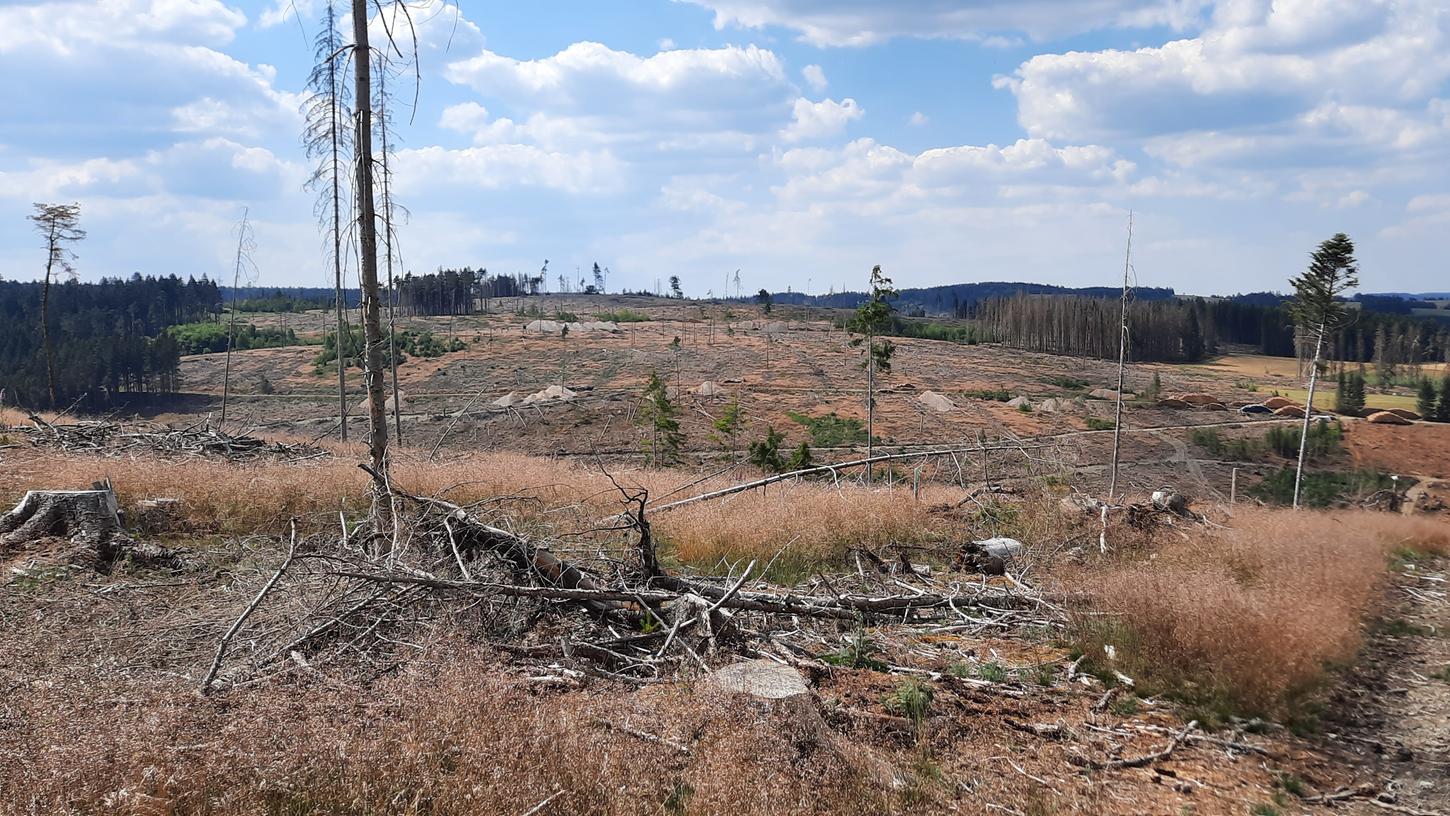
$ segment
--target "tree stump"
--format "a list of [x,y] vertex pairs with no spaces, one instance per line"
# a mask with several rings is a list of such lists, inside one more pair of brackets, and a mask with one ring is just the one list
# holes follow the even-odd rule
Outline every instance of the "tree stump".
[[183,565],[179,554],[159,545],[133,540],[122,528],[116,495],[108,486],[95,489],[76,491],[29,491],[13,510],[0,516],[0,553],[43,538],[64,538],[78,546],[82,552],[72,554],[72,560],[107,574],[118,561],[124,559],[154,567],[178,568]]
[[79,544],[102,546],[118,536],[124,538],[125,534],[121,526],[115,493],[109,489],[74,491],[29,491],[14,509],[0,518],[0,546],[12,547],[44,537],[63,537]]

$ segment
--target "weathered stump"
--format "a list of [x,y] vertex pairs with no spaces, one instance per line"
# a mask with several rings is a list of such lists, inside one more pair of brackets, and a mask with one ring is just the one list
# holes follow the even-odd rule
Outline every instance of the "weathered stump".
[[118,560],[127,559],[150,566],[181,567],[181,560],[177,553],[156,544],[134,541],[122,528],[116,496],[109,487],[75,491],[29,491],[12,511],[0,516],[0,553],[43,538],[64,538],[78,546],[81,551],[72,555],[72,561],[87,564],[100,572],[109,572]]
[[101,546],[118,537],[125,537],[120,521],[115,493],[109,489],[72,491],[29,491],[12,511],[0,517],[0,546],[12,547],[44,537],[67,538],[78,544]]

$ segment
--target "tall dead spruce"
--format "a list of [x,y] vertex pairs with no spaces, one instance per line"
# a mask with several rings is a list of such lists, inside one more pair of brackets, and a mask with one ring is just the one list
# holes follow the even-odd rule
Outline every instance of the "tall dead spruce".
[[346,352],[351,343],[345,320],[342,238],[344,229],[342,213],[347,175],[345,169],[352,139],[346,124],[349,118],[349,101],[341,67],[350,50],[340,35],[335,5],[328,1],[324,11],[322,26],[315,39],[315,64],[308,82],[310,94],[304,106],[305,119],[304,142],[308,157],[318,162],[307,187],[317,190],[319,196],[315,213],[328,235],[335,290],[335,319],[340,438],[346,442],[348,431],[348,409],[346,389]]
[[369,454],[375,477],[373,512],[376,528],[383,531],[392,525],[386,479],[388,435],[385,407],[385,381],[382,352],[386,340],[381,329],[380,318],[379,289],[372,133],[373,122],[372,109],[367,100],[372,100],[371,77],[372,62],[368,26],[368,5],[366,0],[353,0],[352,13],[354,37],[354,98],[360,101],[355,112],[356,174],[355,194],[357,206],[361,296],[363,303],[365,387],[369,414]]

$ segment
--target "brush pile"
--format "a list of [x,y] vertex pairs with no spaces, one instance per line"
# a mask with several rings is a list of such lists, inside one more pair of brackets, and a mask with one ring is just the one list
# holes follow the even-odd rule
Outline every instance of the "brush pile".
[[225,656],[203,688],[249,683],[266,676],[318,671],[327,664],[347,664],[350,675],[388,673],[425,649],[424,644],[468,632],[493,642],[536,683],[571,685],[592,677],[647,684],[684,671],[709,670],[745,657],[820,668],[832,660],[875,660],[864,653],[851,655],[852,635],[871,625],[881,637],[912,641],[911,653],[926,659],[922,666],[888,668],[937,676],[954,655],[932,653],[938,645],[924,635],[1005,634],[1020,627],[1062,627],[1066,613],[1019,579],[958,575],[938,579],[924,566],[866,558],[853,574],[817,578],[786,590],[762,580],[770,564],[728,564],[721,575],[687,575],[661,566],[645,511],[646,492],[617,486],[626,509],[587,538],[598,543],[613,536],[618,546],[539,541],[515,533],[481,505],[465,507],[437,498],[408,494],[375,475],[392,501],[393,529],[343,528],[341,537],[294,538],[287,558],[247,606],[217,651]]
[[271,442],[244,434],[229,434],[206,423],[176,429],[159,425],[128,425],[106,420],[65,423],[50,422],[32,413],[28,418],[31,424],[0,429],[9,434],[16,434],[32,446],[76,453],[117,456],[140,452],[149,452],[176,457],[209,457],[239,460],[273,459],[283,461],[298,461],[328,456],[328,451],[311,445]]

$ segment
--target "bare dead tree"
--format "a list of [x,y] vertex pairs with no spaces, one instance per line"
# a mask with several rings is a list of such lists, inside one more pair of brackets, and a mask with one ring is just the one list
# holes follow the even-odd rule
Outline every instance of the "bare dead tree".
[[[373,144],[372,139],[373,120],[371,104],[372,90],[368,4],[367,0],[352,0],[352,16],[354,40],[354,98],[360,101],[355,114],[356,191],[360,269],[360,285],[363,303],[365,382],[369,414],[369,453],[374,472],[386,475],[388,438],[385,407],[382,349],[385,342],[380,321]],[[375,479],[373,509],[376,530],[390,529],[392,516],[389,492],[384,478]]]
[[1133,215],[1130,210],[1128,223],[1127,240],[1121,302],[1119,347],[1113,446],[1108,503],[1115,499],[1119,469],[1125,363],[1129,339],[1128,322],[1128,309],[1130,293],[1129,279],[1131,267],[1131,251],[1133,220]]
[[80,207],[78,203],[66,204],[52,204],[34,203],[34,212],[27,218],[32,221],[37,232],[45,238],[47,256],[42,291],[41,316],[41,328],[46,360],[50,404],[54,407],[58,403],[53,345],[49,330],[48,312],[50,285],[57,274],[64,274],[73,278],[76,274],[72,263],[76,257],[69,245],[84,239],[87,233],[79,227]]
[[346,174],[343,170],[352,139],[344,123],[350,115],[346,84],[341,81],[341,62],[351,49],[341,38],[335,5],[329,0],[324,11],[323,25],[315,39],[315,64],[308,82],[310,93],[304,107],[305,118],[304,139],[307,155],[319,162],[308,182],[308,187],[320,191],[316,214],[331,238],[331,254],[335,291],[337,375],[341,440],[346,441],[348,430],[348,405],[346,391],[346,349],[351,340],[345,322],[342,238],[344,227],[342,212]]
[[231,360],[234,345],[237,316],[237,293],[244,274],[251,280],[250,271],[253,267],[250,253],[255,247],[254,235],[248,219],[249,209],[245,208],[238,229],[238,241],[234,265],[234,272],[232,288],[232,306],[230,311],[224,369],[224,386],[220,417],[220,426],[225,426],[229,399]]
[[394,273],[395,241],[395,206],[391,192],[390,146],[389,139],[391,124],[389,109],[392,101],[387,89],[387,80],[390,66],[385,53],[379,53],[378,58],[378,92],[374,101],[376,124],[380,137],[381,159],[380,190],[382,205],[388,298],[388,311],[389,361],[393,410],[394,431],[398,444],[402,444],[401,403],[398,381],[398,353]]

